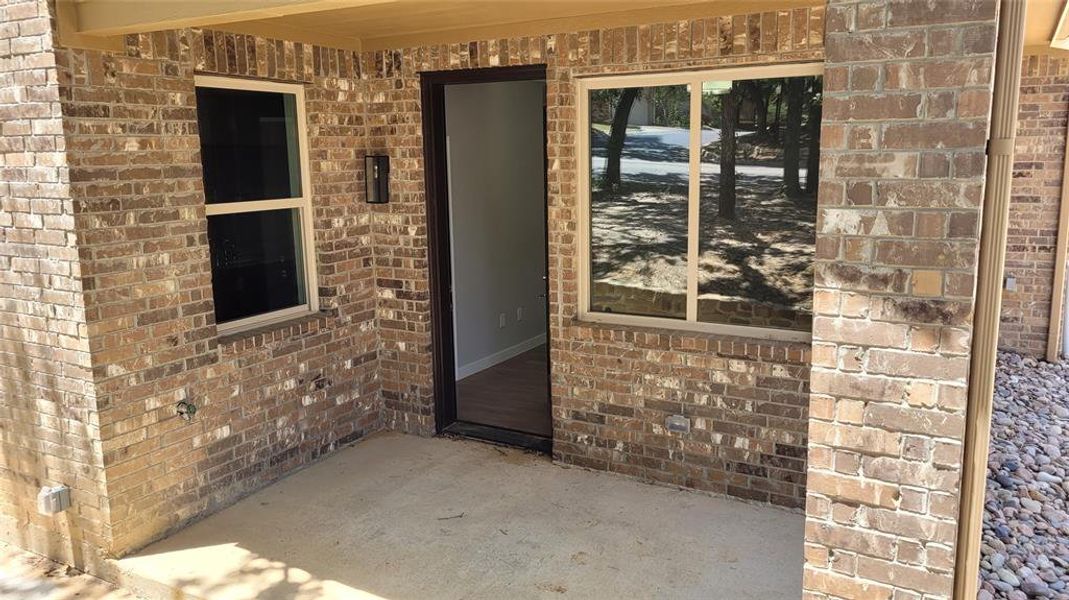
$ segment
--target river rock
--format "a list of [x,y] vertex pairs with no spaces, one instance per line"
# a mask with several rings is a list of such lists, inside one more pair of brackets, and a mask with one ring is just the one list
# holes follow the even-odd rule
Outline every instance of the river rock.
[[981,552],[981,585],[977,600],[1069,600],[1069,457],[1069,386],[1069,366],[1057,365],[1003,351],[999,356],[995,390]]

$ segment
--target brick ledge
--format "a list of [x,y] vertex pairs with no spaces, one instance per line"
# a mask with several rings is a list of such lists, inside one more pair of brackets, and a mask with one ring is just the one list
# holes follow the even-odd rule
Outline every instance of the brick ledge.
[[701,331],[644,325],[630,325],[583,320],[576,315],[565,320],[564,326],[571,328],[588,328],[596,330],[654,334],[698,338],[714,341],[725,342],[739,342],[765,345],[788,346],[795,346],[807,349],[811,346],[809,342],[768,339]]
[[219,336],[218,341],[220,347],[224,352],[233,351],[237,352],[247,349],[261,346],[267,343],[318,331],[335,316],[331,312],[321,311],[316,313],[305,315],[247,330]]

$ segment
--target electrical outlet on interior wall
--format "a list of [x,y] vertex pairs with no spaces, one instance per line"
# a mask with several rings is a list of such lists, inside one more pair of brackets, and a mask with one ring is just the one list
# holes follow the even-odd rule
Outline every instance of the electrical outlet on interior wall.
[[517,307],[516,312],[516,319],[518,322],[522,322],[524,318],[524,307],[520,306],[522,307]]
[[499,316],[499,328],[505,328],[507,323],[506,318],[506,313],[500,313]]

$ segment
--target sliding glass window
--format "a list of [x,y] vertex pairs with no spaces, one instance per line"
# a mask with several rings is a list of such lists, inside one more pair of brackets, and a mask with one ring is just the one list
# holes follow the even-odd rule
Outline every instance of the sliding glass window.
[[821,100],[821,65],[780,66],[726,69],[709,72],[626,76],[579,80],[581,243],[582,247],[581,317],[587,320],[638,325],[652,325],[776,339],[807,339],[811,328]]

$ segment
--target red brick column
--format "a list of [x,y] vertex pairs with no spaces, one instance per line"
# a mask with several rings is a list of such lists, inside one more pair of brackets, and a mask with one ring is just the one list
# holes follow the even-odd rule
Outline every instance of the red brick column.
[[976,2],[876,0],[869,2],[829,2],[827,21],[824,119],[818,227],[807,509],[805,586],[806,598],[943,598],[952,592],[978,234],[993,68],[996,2]]

